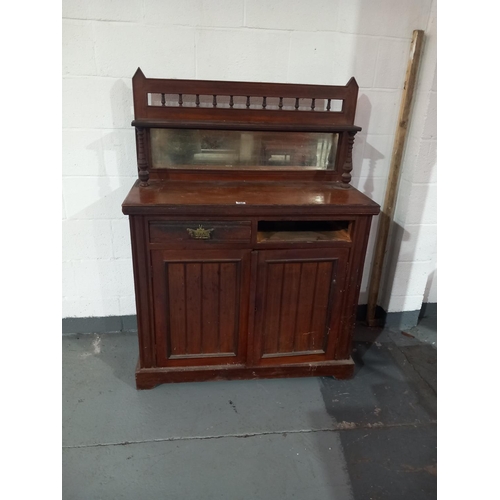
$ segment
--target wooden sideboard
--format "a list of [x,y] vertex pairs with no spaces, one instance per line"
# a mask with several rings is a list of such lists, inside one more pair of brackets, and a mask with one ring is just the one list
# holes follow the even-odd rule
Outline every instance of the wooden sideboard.
[[[372,217],[379,213],[379,205],[350,185],[354,134],[360,129],[353,125],[358,89],[353,78],[345,87],[279,84],[148,79],[138,70],[133,79],[134,103],[139,177],[121,206],[130,221],[140,357],[136,370],[137,389],[149,389],[161,383],[226,379],[313,376],[351,377],[354,367],[350,352],[364,261]],[[333,111],[333,100],[343,101],[339,111]]]

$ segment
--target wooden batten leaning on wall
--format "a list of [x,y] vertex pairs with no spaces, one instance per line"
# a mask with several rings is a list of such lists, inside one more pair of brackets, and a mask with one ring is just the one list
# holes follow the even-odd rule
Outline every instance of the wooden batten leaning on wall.
[[218,379],[328,375],[344,378],[352,375],[354,366],[349,353],[371,220],[379,211],[379,206],[350,185],[355,133],[362,129],[354,125],[358,87],[353,77],[345,86],[329,86],[185,80],[148,79],[139,68],[133,78],[138,178],[121,207],[130,218],[140,353],[136,374],[137,387],[145,390],[161,383]]

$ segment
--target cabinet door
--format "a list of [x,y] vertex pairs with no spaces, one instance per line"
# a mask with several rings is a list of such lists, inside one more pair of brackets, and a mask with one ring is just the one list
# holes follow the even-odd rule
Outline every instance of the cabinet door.
[[174,251],[152,250],[152,271],[156,356],[157,366],[186,366],[232,364],[244,362],[246,354],[249,292],[250,251],[234,250]]
[[259,251],[254,330],[254,364],[283,364],[303,362],[312,362],[333,359],[337,335],[340,330],[340,323],[349,249],[339,248],[335,249],[291,250]]

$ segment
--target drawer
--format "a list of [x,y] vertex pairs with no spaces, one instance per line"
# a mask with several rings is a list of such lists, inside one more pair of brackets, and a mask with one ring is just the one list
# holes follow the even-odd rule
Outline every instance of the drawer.
[[294,244],[308,243],[334,245],[351,245],[352,221],[348,220],[263,220],[257,222],[257,243],[262,245],[283,244],[289,245]]
[[224,243],[250,243],[251,239],[251,221],[214,221],[194,220],[192,221],[150,221],[149,226],[149,239],[150,243],[163,244],[190,243],[197,244]]

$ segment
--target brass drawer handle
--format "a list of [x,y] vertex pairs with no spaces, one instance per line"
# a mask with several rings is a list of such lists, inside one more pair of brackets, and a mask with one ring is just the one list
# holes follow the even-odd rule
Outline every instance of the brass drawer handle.
[[197,229],[195,229],[187,228],[187,231],[192,238],[197,239],[201,239],[206,240],[211,238],[211,234],[214,230],[214,228],[210,229],[206,229],[199,225]]

